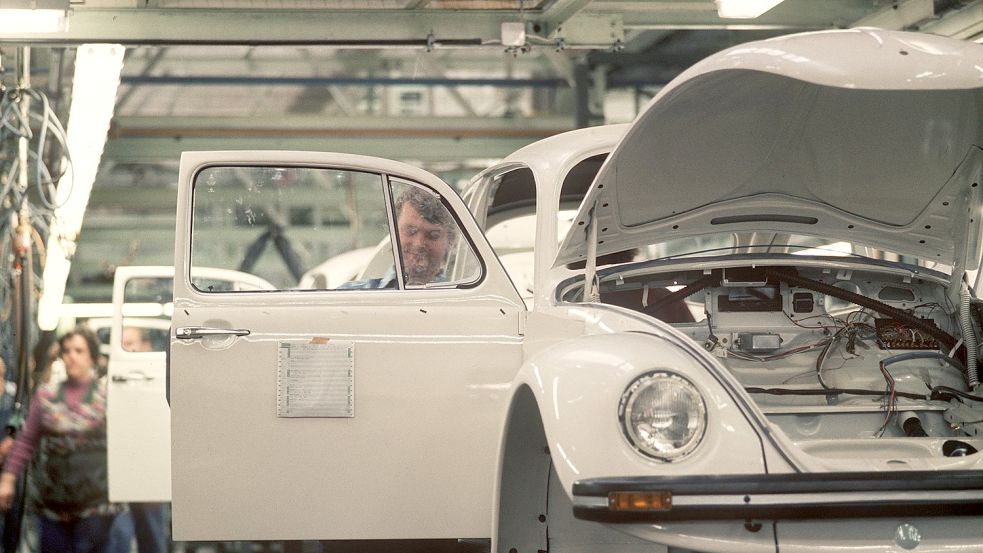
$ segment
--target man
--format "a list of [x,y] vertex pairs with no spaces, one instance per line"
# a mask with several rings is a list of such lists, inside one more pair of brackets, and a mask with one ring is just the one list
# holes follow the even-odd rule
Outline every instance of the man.
[[404,275],[407,285],[419,285],[446,280],[443,271],[450,248],[456,236],[456,226],[449,213],[438,198],[412,186],[402,193],[396,203],[397,230],[402,253]]
[[[457,238],[457,226],[451,215],[436,196],[416,187],[406,187],[396,201],[395,208],[398,240],[402,256],[404,279],[407,286],[420,286],[436,282],[445,282],[444,267],[450,250]],[[397,286],[394,266],[382,277],[346,283],[338,289],[394,288]]]
[[133,352],[149,352],[153,350],[153,345],[142,328],[130,326],[123,327],[121,346],[124,351]]

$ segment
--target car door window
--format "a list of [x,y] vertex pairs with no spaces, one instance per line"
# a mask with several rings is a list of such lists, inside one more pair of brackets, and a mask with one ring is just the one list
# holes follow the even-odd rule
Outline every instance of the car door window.
[[173,310],[172,295],[172,277],[137,277],[127,281],[124,288],[124,298],[122,308],[122,325],[120,346],[123,351],[136,353],[145,352],[165,352],[169,336],[170,318]]
[[[257,276],[271,283],[276,290],[325,288],[323,280],[305,279],[305,273],[325,261],[354,250],[377,248],[367,266],[363,257],[351,271],[351,276],[359,275],[364,278],[380,278],[394,263],[391,245],[383,177],[378,174],[327,168],[251,166],[235,167],[207,167],[196,175],[193,193],[194,213],[191,246],[191,267],[206,267],[236,270]],[[227,293],[228,289],[202,288],[198,290]],[[369,264],[374,274],[365,272]]]
[[[316,167],[218,166],[201,169],[194,181],[191,250],[192,275],[196,268],[233,270],[269,281],[273,290],[309,290],[402,289],[465,287],[480,281],[482,266],[471,245],[439,194],[416,183],[376,173]],[[235,292],[243,289],[206,285],[192,279],[197,290],[205,292]]]
[[400,259],[406,288],[465,286],[478,282],[481,272],[480,264],[460,226],[437,194],[423,187],[398,179],[392,179],[391,183],[396,227],[396,238],[400,245]]

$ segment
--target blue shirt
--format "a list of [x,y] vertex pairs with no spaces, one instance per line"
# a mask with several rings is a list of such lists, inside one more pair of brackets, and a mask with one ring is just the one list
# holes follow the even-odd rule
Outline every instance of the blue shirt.
[[[336,288],[340,290],[345,289],[398,289],[398,281],[396,277],[395,267],[390,267],[386,274],[379,278],[374,278],[347,282]],[[439,283],[447,282],[447,278],[444,273],[440,273],[430,282]]]
[[363,280],[351,281],[345,283],[337,287],[337,289],[393,289],[398,288],[398,283],[395,271],[395,267],[391,267],[383,277]]

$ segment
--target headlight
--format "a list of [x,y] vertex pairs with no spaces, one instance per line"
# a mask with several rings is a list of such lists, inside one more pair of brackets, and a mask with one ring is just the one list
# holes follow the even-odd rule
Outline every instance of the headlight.
[[679,460],[689,454],[700,444],[707,426],[707,414],[706,405],[698,389],[684,377],[668,372],[653,372],[638,378],[624,392],[619,407],[619,417],[626,436],[632,446],[645,455],[667,462]]

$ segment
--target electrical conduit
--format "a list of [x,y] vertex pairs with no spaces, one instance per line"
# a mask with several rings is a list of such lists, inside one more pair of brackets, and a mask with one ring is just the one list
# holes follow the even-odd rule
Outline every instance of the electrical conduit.
[[973,391],[979,384],[977,365],[978,349],[978,342],[971,318],[970,303],[970,295],[968,287],[965,283],[962,286],[960,297],[961,298],[960,307],[960,327],[963,339],[967,352],[966,357],[967,377],[969,388]]

